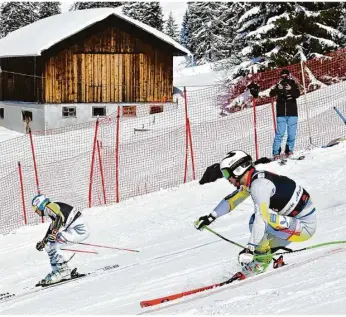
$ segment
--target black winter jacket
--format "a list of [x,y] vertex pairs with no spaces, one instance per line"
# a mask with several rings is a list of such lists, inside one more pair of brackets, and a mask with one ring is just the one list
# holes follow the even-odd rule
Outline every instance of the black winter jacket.
[[[300,96],[300,91],[298,86],[294,80],[290,79],[282,80],[270,91],[270,96],[273,97],[277,96],[276,107],[277,117],[286,116],[298,116],[297,103],[296,99]],[[290,91],[285,89],[279,89],[278,86],[281,83],[285,87],[288,83],[291,87]]]

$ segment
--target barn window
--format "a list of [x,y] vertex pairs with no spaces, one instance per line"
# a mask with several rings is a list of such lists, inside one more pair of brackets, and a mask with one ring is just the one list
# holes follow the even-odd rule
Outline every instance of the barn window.
[[92,107],[92,116],[95,117],[99,116],[102,117],[106,116],[106,107]]
[[150,109],[150,114],[154,114],[163,112],[163,106],[161,105],[157,105],[159,106],[151,106]]
[[76,117],[76,107],[63,107],[62,110],[62,117],[66,118],[69,117]]
[[4,108],[0,108],[0,119],[4,119]]
[[135,117],[136,115],[136,106],[124,106],[123,109],[123,116],[126,117]]
[[30,111],[22,111],[22,121],[25,122],[32,122],[33,116],[32,112]]

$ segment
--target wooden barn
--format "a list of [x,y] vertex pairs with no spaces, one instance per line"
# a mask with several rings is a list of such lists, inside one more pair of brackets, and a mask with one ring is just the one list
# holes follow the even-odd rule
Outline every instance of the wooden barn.
[[10,101],[45,104],[80,104],[91,103],[95,104],[138,103],[161,103],[172,102],[173,94],[173,56],[190,54],[188,50],[163,33],[138,21],[121,14],[119,9],[102,8],[67,12],[40,20],[11,33],[4,38],[0,40],[0,101],[6,102]]
[[162,33],[146,25],[124,15],[115,9],[90,9],[64,13],[41,20],[13,32],[0,41],[0,65],[2,70],[0,96],[0,100],[35,101],[43,103],[83,103],[146,102],[160,102],[171,101],[172,97],[173,71],[173,56],[180,55],[185,55],[189,53],[186,49]]

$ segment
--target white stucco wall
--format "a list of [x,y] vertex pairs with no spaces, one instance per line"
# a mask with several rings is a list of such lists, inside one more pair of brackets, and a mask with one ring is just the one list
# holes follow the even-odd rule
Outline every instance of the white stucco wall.
[[44,109],[43,105],[27,103],[0,102],[0,108],[4,108],[4,119],[0,119],[0,125],[8,129],[22,133],[25,133],[26,123],[22,121],[22,111],[28,111],[32,112],[32,121],[30,124],[31,131],[44,130]]
[[[110,115],[117,112],[118,105],[123,106],[137,106],[137,117],[145,116],[149,114],[151,105],[165,105],[165,103],[160,103],[140,104],[132,103],[110,104],[84,104],[44,104],[45,114],[45,121],[46,129],[52,129],[64,127],[95,120],[97,118],[92,116],[92,111],[93,107],[106,107],[106,116]],[[62,111],[63,107],[76,107],[76,117],[62,118]],[[177,105],[174,103],[170,103],[171,104]]]
[[[42,104],[13,102],[0,102],[0,108],[4,108],[4,119],[0,119],[0,125],[8,129],[22,133],[25,133],[26,123],[22,121],[22,111],[24,110],[32,112],[33,118],[30,127],[32,131],[43,131],[47,129],[53,129],[76,125],[77,124],[96,120],[97,117],[92,116],[92,111],[93,107],[106,107],[106,117],[117,112],[118,105],[122,106],[136,106],[136,117],[147,116],[150,112],[150,106],[157,105],[164,105],[164,111],[170,111],[177,108],[177,103],[147,103],[149,104],[137,103],[105,104]],[[76,117],[63,117],[62,112],[63,107],[76,107]],[[121,108],[121,115],[123,113]]]

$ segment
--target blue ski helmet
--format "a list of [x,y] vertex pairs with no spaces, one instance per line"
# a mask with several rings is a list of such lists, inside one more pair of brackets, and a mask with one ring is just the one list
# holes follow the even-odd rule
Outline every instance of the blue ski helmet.
[[39,194],[32,199],[32,207],[35,212],[41,216],[43,216],[44,209],[45,207],[50,201],[45,195]]

